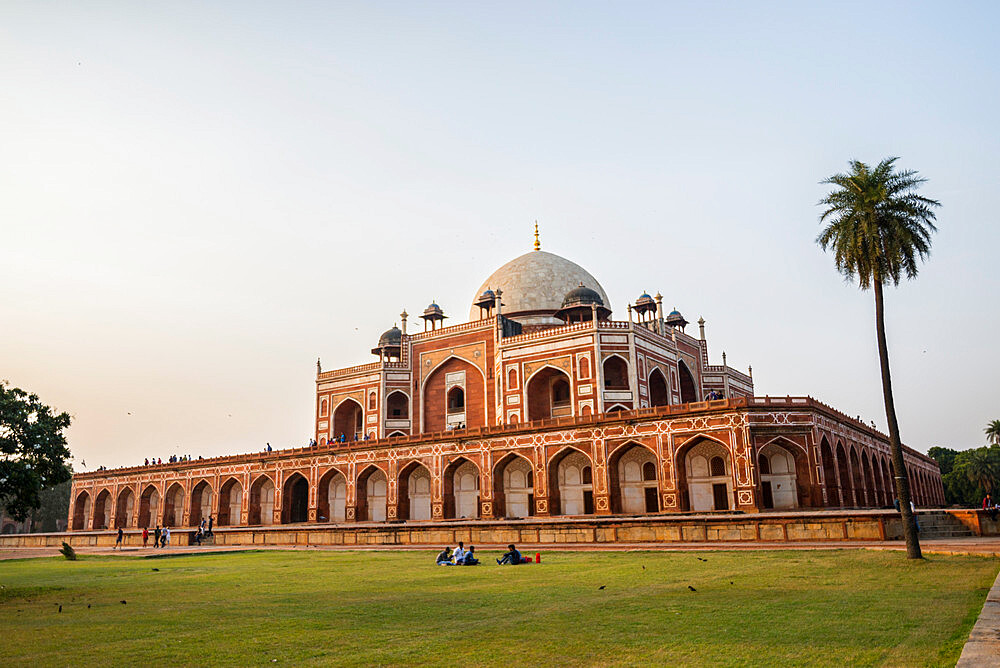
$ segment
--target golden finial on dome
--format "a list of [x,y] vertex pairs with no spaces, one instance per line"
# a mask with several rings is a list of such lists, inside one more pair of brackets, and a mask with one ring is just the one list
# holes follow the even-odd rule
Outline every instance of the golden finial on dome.
[[537,220],[535,221],[534,238],[535,236],[534,245],[534,250],[537,251],[541,250],[541,246],[539,238],[539,233]]

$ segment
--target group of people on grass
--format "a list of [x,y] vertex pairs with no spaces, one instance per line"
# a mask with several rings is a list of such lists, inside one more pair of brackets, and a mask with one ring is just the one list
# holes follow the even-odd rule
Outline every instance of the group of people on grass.
[[[214,518],[210,515],[207,520],[203,518],[196,532],[191,536],[191,542],[196,543],[200,546],[202,541],[213,534],[213,530]],[[158,524],[152,533],[154,541],[153,548],[165,548],[169,545],[171,532],[169,527],[161,528]],[[117,534],[114,550],[124,546],[125,536],[123,528],[119,528]],[[148,542],[150,535],[150,530],[144,527],[142,531],[142,544],[143,548],[148,547]]]
[[[475,557],[475,547],[471,545],[466,551],[463,541],[459,541],[458,546],[453,549],[447,546],[436,556],[436,564],[440,566],[470,566],[477,565],[481,562]],[[498,565],[517,565],[525,562],[515,545],[509,544],[507,552],[500,558],[495,559]]]

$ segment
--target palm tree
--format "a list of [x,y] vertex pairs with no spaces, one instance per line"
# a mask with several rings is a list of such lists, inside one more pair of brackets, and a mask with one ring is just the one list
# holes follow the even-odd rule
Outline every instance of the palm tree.
[[995,419],[990,422],[984,430],[989,442],[996,445],[1000,445],[1000,419]]
[[896,171],[894,157],[882,161],[873,168],[859,161],[850,161],[850,173],[836,174],[821,183],[836,186],[820,203],[825,209],[819,221],[826,226],[816,240],[822,248],[834,252],[836,268],[849,280],[856,279],[862,290],[874,289],[876,328],[885,408],[888,424],[897,495],[901,510],[908,558],[921,558],[921,552],[910,504],[910,492],[893,398],[884,319],[883,287],[887,283],[898,285],[902,277],[915,278],[918,272],[918,262],[930,254],[931,234],[936,231],[934,209],[940,203],[917,194],[916,190],[925,180],[914,171]]
[[995,454],[985,447],[970,451],[963,465],[963,469],[970,482],[979,486],[988,494],[992,491],[993,484],[1000,473],[1000,463]]

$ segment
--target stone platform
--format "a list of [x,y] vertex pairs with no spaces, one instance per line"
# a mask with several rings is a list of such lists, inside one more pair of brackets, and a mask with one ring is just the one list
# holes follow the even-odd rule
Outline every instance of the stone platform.
[[[464,541],[475,545],[505,545],[509,543],[539,546],[659,545],[668,544],[768,544],[878,542],[902,540],[901,515],[891,510],[825,510],[792,512],[685,514],[626,516],[527,518],[518,520],[468,520],[384,523],[315,524],[311,523],[246,527],[216,527],[212,542],[214,546],[440,546]],[[998,535],[997,524],[975,510],[921,511],[917,515],[924,528],[923,538],[954,538]],[[64,540],[75,547],[113,547],[116,534],[114,530],[40,534],[0,535],[0,549],[58,547]],[[172,546],[190,545],[193,528],[171,528]],[[141,545],[140,531],[126,530],[126,546]]]

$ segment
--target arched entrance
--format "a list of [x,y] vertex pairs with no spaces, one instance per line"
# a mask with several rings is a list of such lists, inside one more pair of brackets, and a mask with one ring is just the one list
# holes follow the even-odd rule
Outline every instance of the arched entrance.
[[728,448],[715,441],[703,439],[688,450],[683,460],[685,485],[690,510],[699,512],[731,510],[733,501],[732,478],[732,466]]
[[308,522],[309,485],[308,480],[301,474],[297,472],[287,478],[283,485],[281,520],[283,524]]
[[698,395],[693,376],[683,360],[678,360],[678,374],[680,389],[682,403],[689,403],[698,401]]
[[184,494],[182,486],[178,483],[174,483],[167,491],[164,498],[164,510],[163,525],[172,528],[182,526],[183,521],[184,499]]
[[653,368],[649,376],[648,382],[649,394],[649,405],[652,407],[661,406],[665,406],[669,404],[669,394],[667,382],[662,372],[657,368]]
[[431,475],[427,467],[418,462],[411,462],[400,470],[398,488],[397,514],[399,519],[410,520],[430,520],[432,516],[432,508]]
[[198,527],[203,519],[207,522],[212,513],[213,490],[207,481],[203,480],[196,484],[191,494],[191,503],[189,521],[189,526],[194,527]]
[[405,393],[397,390],[390,393],[386,399],[386,417],[390,420],[404,420],[409,419],[409,399]]
[[91,498],[89,492],[83,491],[77,495],[74,508],[73,530],[79,531],[86,530],[88,527],[91,515]]
[[609,458],[609,472],[611,487],[611,497],[612,511],[616,513],[631,514],[655,513],[659,511],[659,502],[656,457],[649,449],[638,444],[630,444],[619,447]]
[[519,455],[511,453],[499,461],[494,468],[494,506],[496,515],[507,518],[520,518],[532,516],[534,507],[534,487],[533,470],[530,461]]
[[535,373],[529,380],[526,387],[527,405],[527,421],[569,416],[573,414],[569,375],[553,367],[546,367]]
[[353,399],[345,399],[338,404],[333,415],[333,428],[332,437],[336,441],[343,435],[347,441],[362,439],[364,435],[363,417],[364,413],[362,405]]
[[111,508],[110,499],[110,492],[106,489],[98,493],[94,505],[94,530],[107,529],[110,523]]
[[480,480],[479,471],[475,464],[463,457],[459,457],[448,465],[444,472],[444,517],[449,518],[479,518],[479,490]]
[[829,507],[841,507],[842,503],[841,498],[837,475],[837,467],[833,452],[827,440],[824,436],[821,442],[821,456],[825,490],[826,492],[826,505]]
[[160,494],[154,485],[150,484],[143,491],[140,497],[139,522],[139,527],[149,528],[153,528],[154,524],[159,524],[160,498]]
[[867,505],[874,507],[880,505],[878,499],[878,492],[875,483],[874,475],[870,463],[867,452],[862,452],[862,468],[867,491]]
[[386,518],[387,490],[388,488],[386,475],[379,469],[371,467],[362,474],[364,480],[359,479],[358,489],[359,497],[359,507],[363,502],[364,512],[358,514],[365,520],[375,522],[384,522]]
[[849,450],[849,459],[851,468],[852,480],[852,484],[855,496],[855,506],[859,507],[863,507],[867,505],[866,498],[866,493],[862,471],[860,462],[856,448],[852,447]]
[[611,355],[605,359],[603,363],[604,379],[604,386],[606,390],[626,390],[630,389],[629,382],[629,377],[628,364],[625,359],[617,355]]
[[787,449],[774,443],[769,443],[762,448],[758,455],[758,469],[760,477],[761,491],[761,506],[766,509],[789,509],[798,507],[797,480],[797,473],[794,455]]
[[132,526],[135,510],[135,495],[131,488],[125,488],[119,493],[115,516],[115,528],[128,528]]
[[330,469],[321,478],[318,487],[318,521],[323,522],[331,522],[338,523],[346,521],[347,480],[343,473],[336,469]]
[[838,442],[836,452],[839,477],[841,485],[842,507],[851,507],[856,505],[853,485],[849,465],[849,459],[846,451],[842,443]]
[[268,475],[262,475],[253,481],[250,488],[248,521],[249,525],[272,525],[274,521],[274,511],[275,485]]
[[242,486],[238,480],[234,478],[229,478],[221,487],[220,495],[219,512],[216,524],[220,526],[238,526],[241,522],[243,494],[243,490]]
[[486,405],[484,375],[475,365],[453,356],[436,368],[427,378],[423,386],[423,432],[443,431],[447,429],[472,428],[484,426]]
[[588,456],[579,450],[570,448],[559,453],[549,462],[550,494],[550,508],[557,508],[562,515],[588,515],[594,513],[592,462]]

